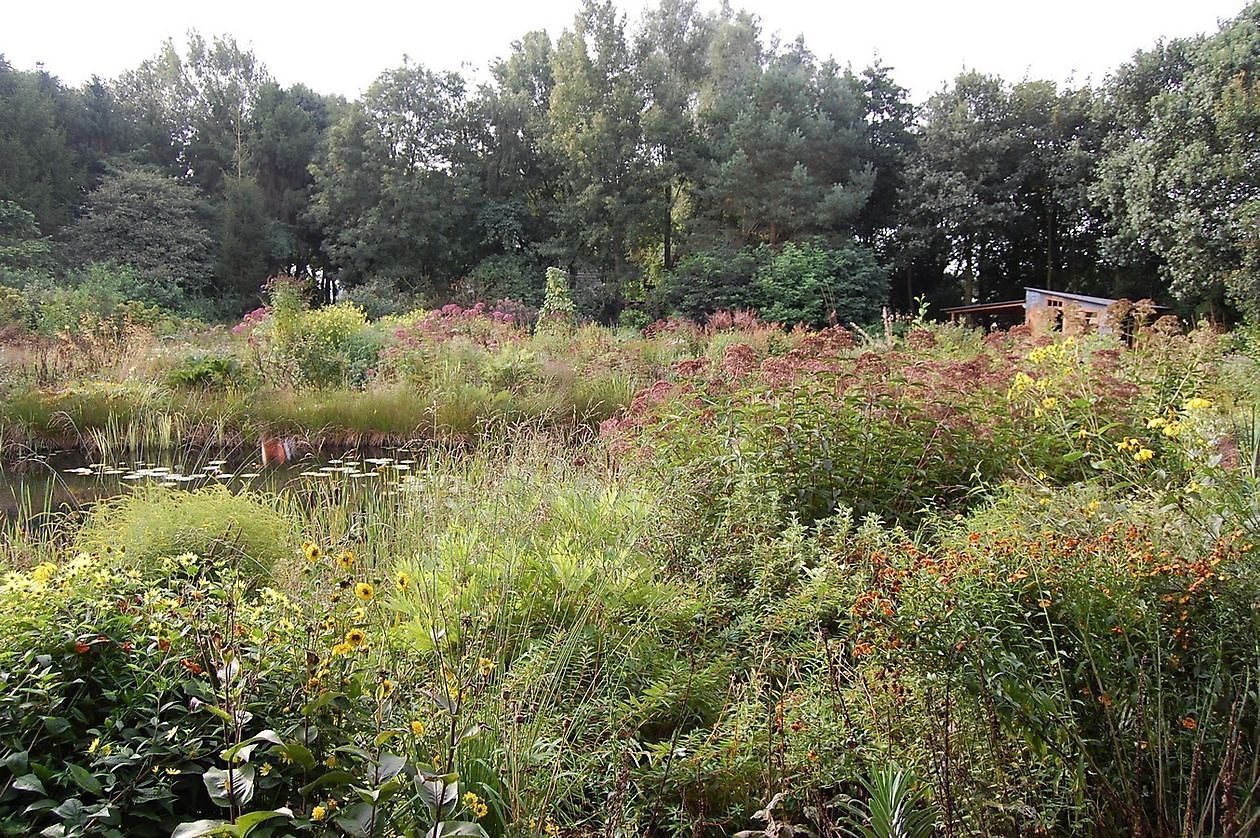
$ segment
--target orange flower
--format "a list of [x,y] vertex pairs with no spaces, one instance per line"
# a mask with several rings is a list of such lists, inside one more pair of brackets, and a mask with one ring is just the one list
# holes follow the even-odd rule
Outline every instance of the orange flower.
[[1183,728],[1189,731],[1193,731],[1197,729],[1197,722],[1192,716],[1186,716],[1180,721]]

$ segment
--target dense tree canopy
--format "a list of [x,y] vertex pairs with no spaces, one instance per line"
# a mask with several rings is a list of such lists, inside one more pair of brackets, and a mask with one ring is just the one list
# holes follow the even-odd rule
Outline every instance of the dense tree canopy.
[[1260,9],[1254,2],[1210,36],[1166,41],[1139,53],[1096,88],[966,73],[918,106],[881,63],[858,70],[813,54],[802,38],[787,44],[763,37],[757,18],[729,7],[707,13],[693,0],[662,0],[631,22],[608,0],[583,0],[570,26],[555,38],[533,31],[509,46],[479,84],[411,61],[385,72],[353,103],[275,81],[260,58],[228,36],[164,43],[153,58],[119,77],[69,88],[44,70],[22,71],[0,59],[0,206],[4,206],[6,259],[69,272],[92,260],[123,263],[231,314],[252,303],[267,275],[280,271],[319,276],[328,294],[362,285],[381,307],[419,292],[429,304],[510,298],[538,304],[548,264],[567,270],[581,315],[612,320],[623,307],[699,316],[720,307],[751,306],[782,319],[870,318],[885,304],[906,311],[921,297],[939,305],[1016,297],[1025,284],[1112,296],[1151,296],[1189,313],[1260,316]]
[[214,290],[214,243],[204,215],[204,208],[193,185],[153,170],[138,168],[118,171],[105,177],[87,199],[84,212],[67,231],[67,251],[77,263],[112,262],[130,267],[155,284],[167,284],[189,294],[203,294]]

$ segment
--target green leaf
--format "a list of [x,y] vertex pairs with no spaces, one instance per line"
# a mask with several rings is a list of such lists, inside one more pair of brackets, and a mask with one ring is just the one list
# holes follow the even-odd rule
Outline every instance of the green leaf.
[[31,814],[51,809],[57,806],[57,801],[47,798],[30,804],[23,812],[23,814]]
[[[212,768],[203,773],[203,781],[211,798],[216,805],[227,807],[233,804],[245,805],[253,798],[255,787],[254,783],[255,769],[248,764],[230,770],[226,769]],[[230,781],[231,785],[230,791],[228,785]]]
[[477,823],[461,821],[448,822],[444,821],[437,824],[427,832],[425,838],[444,838],[448,836],[478,836],[478,838],[490,838],[485,830]]
[[47,730],[54,735],[59,735],[69,729],[71,725],[66,719],[58,717],[44,717],[42,720]]
[[43,795],[47,795],[44,785],[35,774],[30,773],[14,779],[13,788],[20,791],[25,791],[34,792]]
[[233,833],[241,838],[245,838],[255,828],[266,821],[278,818],[292,818],[293,814],[289,808],[284,807],[274,810],[266,810],[251,812],[243,815],[235,821]]
[[220,835],[224,833],[225,828],[231,825],[225,820],[216,820],[206,819],[197,821],[181,823],[171,832],[171,838],[202,838],[206,836]]
[[6,769],[16,776],[26,772],[28,765],[28,752],[24,750],[9,753],[5,758],[3,764]]
[[93,774],[77,764],[70,763],[67,767],[73,781],[81,788],[85,791],[93,795],[100,796],[103,792],[103,788],[100,782],[95,778]]
[[229,763],[239,760],[248,763],[253,750],[260,744],[267,743],[283,747],[284,742],[275,731],[267,729],[223,751],[220,756]]
[[83,816],[84,810],[83,804],[77,797],[67,799],[51,811],[64,821],[77,821]]
[[315,757],[309,749],[304,745],[296,741],[284,744],[278,751],[279,754],[286,757],[304,769],[309,770],[315,767],[316,763]]
[[234,725],[235,721],[230,714],[216,706],[207,702],[202,704],[199,709],[209,712],[229,724]]
[[380,761],[375,773],[375,782],[379,784],[390,780],[395,777],[405,768],[407,761],[405,757],[393,754],[386,753],[381,756]]
[[330,691],[323,693],[305,705],[301,711],[302,715],[311,715],[338,698],[343,697],[343,693]]
[[359,803],[345,811],[336,818],[336,823],[349,834],[355,836],[366,836],[371,825],[376,808],[366,803]]
[[329,786],[344,784],[349,784],[354,782],[355,776],[343,770],[334,770],[328,772],[300,789],[301,794],[308,794],[312,791]]
[[426,780],[416,777],[416,789],[421,800],[430,811],[442,810],[456,801],[459,795],[458,775],[451,774],[441,778]]

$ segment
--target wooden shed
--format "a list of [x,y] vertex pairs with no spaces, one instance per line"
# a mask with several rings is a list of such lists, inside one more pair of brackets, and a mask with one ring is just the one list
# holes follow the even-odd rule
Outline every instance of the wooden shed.
[[1027,324],[1036,335],[1059,331],[1064,334],[1107,333],[1108,325],[1104,316],[1108,308],[1119,301],[1108,298],[1030,287],[1026,287],[1024,299],[959,306],[944,309],[952,322],[962,320],[976,325],[1000,327],[1014,325],[1021,322]]

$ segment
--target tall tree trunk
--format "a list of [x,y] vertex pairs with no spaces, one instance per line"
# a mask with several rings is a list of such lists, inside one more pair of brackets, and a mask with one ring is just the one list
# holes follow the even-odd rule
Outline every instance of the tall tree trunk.
[[672,229],[672,208],[674,197],[674,188],[672,180],[665,187],[666,198],[663,237],[663,270],[667,272],[672,268],[671,235]]

